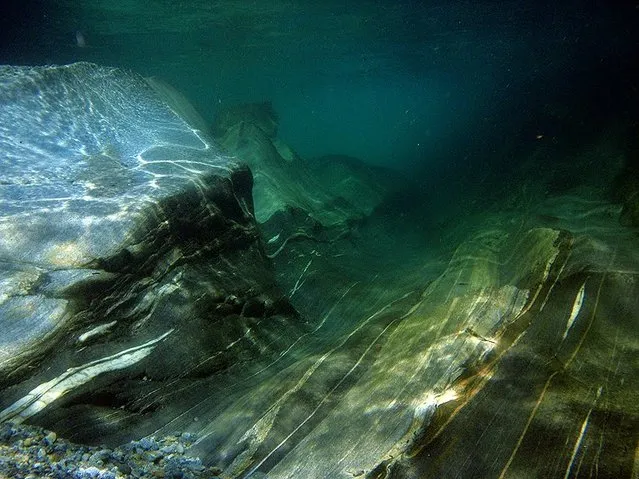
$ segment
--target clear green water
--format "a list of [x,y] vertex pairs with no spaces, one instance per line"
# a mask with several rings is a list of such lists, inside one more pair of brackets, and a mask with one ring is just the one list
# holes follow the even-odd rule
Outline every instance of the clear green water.
[[271,100],[280,117],[280,134],[305,158],[337,153],[351,155],[372,163],[401,168],[430,167],[455,161],[459,167],[487,154],[531,146],[538,134],[567,143],[567,134],[587,135],[611,115],[627,113],[629,100],[636,106],[636,74],[633,69],[637,48],[637,12],[633,2],[593,5],[586,2],[464,1],[365,1],[353,2],[323,1],[140,1],[34,1],[15,6],[2,20],[1,64],[56,64],[84,60],[106,65],[128,67],[146,76],[157,75],[186,93],[207,120],[222,107],[239,102]]

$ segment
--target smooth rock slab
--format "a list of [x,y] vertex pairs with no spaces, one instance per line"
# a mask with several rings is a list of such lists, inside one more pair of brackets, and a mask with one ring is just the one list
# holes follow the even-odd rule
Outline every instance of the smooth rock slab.
[[[129,409],[132,398],[142,398],[141,389],[169,387],[168,382],[224,374],[258,355],[267,360],[275,349],[286,346],[287,336],[278,333],[284,321],[297,318],[294,311],[275,289],[272,272],[259,243],[252,210],[251,172],[217,153],[207,134],[175,113],[190,110],[179,105],[179,96],[162,97],[170,91],[129,72],[85,63],[59,67],[0,67],[0,332],[0,421],[35,421],[68,433],[69,421],[82,425],[77,438],[86,441],[118,442],[143,435],[144,427],[137,428],[139,409],[148,410],[148,402]],[[146,429],[171,421],[180,410],[146,417]],[[112,415],[117,410],[120,423],[104,430],[103,414]]]

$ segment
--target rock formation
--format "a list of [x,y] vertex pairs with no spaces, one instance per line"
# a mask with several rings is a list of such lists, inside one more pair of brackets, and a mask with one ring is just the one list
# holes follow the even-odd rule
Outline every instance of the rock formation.
[[188,447],[227,478],[270,478],[572,477],[582,474],[627,477],[636,476],[638,432],[636,338],[639,258],[634,231],[619,224],[620,207],[587,190],[570,190],[553,197],[514,195],[506,208],[488,204],[477,213],[445,222],[425,223],[427,205],[399,206],[420,197],[402,177],[338,156],[313,163],[298,157],[277,135],[277,120],[269,104],[239,107],[221,115],[211,138],[204,123],[171,88],[127,72],[84,63],[61,67],[1,67],[0,143],[2,148],[0,179],[0,420],[37,424],[80,443],[115,445],[144,437],[186,433],[197,439]]

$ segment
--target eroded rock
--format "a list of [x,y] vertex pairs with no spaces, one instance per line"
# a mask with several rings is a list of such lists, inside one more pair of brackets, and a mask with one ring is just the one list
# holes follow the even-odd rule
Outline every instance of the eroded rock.
[[[143,431],[171,421],[175,414],[140,415],[142,411],[155,410],[168,401],[157,398],[157,393],[199,379],[226,374],[257,355],[265,360],[288,341],[287,336],[273,332],[288,321],[295,331],[296,314],[292,308],[265,307],[286,301],[277,290],[272,271],[259,242],[252,207],[252,177],[250,171],[219,154],[206,133],[182,118],[137,74],[84,63],[60,67],[1,67],[0,77],[2,168],[0,172],[0,276],[3,287],[0,301],[2,340],[0,382],[4,388],[0,404],[0,420],[34,421],[89,442],[114,442],[143,435]],[[228,297],[242,298],[236,307],[224,309]],[[112,426],[105,424],[104,414],[116,419]]]

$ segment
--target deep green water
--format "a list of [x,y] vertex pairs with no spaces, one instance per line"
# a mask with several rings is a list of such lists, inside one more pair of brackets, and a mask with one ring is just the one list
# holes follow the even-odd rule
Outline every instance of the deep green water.
[[367,162],[401,168],[425,169],[430,177],[439,165],[453,165],[454,171],[476,161],[512,161],[512,153],[535,146],[537,134],[556,143],[578,142],[611,121],[634,122],[637,104],[638,9],[635,2],[537,2],[517,0],[477,2],[467,1],[361,1],[357,2],[273,1],[91,1],[18,1],[1,20],[0,64],[58,64],[84,60],[106,65],[130,68],[146,76],[157,75],[186,93],[206,119],[211,120],[219,109],[235,103],[271,100],[279,116],[281,136],[305,158],[337,153],[355,156]]

